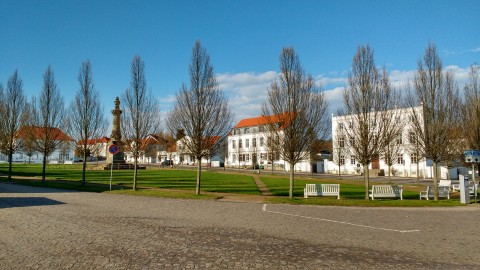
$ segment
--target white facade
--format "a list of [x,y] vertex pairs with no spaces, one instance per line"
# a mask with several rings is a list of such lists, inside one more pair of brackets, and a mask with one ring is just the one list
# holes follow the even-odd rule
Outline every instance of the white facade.
[[[173,160],[174,164],[195,165],[196,161],[195,157],[190,154],[187,150],[185,146],[185,140],[191,139],[187,136],[176,142],[176,152],[163,152],[162,155],[167,159]],[[202,158],[201,162],[203,166],[210,166],[215,167],[220,166],[224,163],[224,159],[221,154],[217,153],[210,158]]]
[[[257,165],[266,169],[272,167],[272,158],[274,168],[278,170],[290,170],[289,166],[278,153],[271,153],[268,146],[269,134],[266,126],[268,119],[262,116],[261,117],[242,119],[233,129],[228,137],[228,153],[226,161],[226,166],[235,167],[241,167],[245,168]],[[294,170],[296,171],[311,172],[311,165],[309,160],[303,160],[295,165]]]
[[[65,161],[74,161],[74,147],[72,143],[68,141],[62,141],[57,147],[53,153],[47,157],[47,161],[57,161],[61,163]],[[43,156],[40,152],[35,152],[29,157],[23,150],[19,149],[12,156],[12,161],[19,163],[43,163]],[[0,162],[8,162],[8,156],[0,153]]]
[[[391,168],[393,176],[415,177],[426,178],[433,178],[433,172],[432,162],[422,157],[417,157],[415,149],[415,144],[416,136],[413,130],[412,108],[402,108],[392,111],[396,118],[394,123],[403,126],[401,138],[397,139],[395,143],[399,145],[397,149],[398,153]],[[347,135],[340,135],[342,129],[353,128],[352,119],[352,115],[342,116],[332,116],[332,146],[334,161],[329,161],[325,167],[326,173],[333,173],[337,174],[340,168],[341,174],[355,174],[362,171],[354,155],[350,149],[349,144],[351,139],[344,137]],[[388,166],[381,156],[368,165],[370,170],[383,170],[386,176],[388,172]],[[445,167],[440,167],[440,178],[456,177],[456,169],[449,170]],[[421,116],[421,107],[415,107],[416,112]],[[417,161],[418,163],[418,172],[417,169]]]

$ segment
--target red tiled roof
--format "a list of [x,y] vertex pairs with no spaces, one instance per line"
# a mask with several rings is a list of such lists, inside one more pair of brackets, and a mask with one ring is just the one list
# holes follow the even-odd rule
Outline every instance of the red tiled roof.
[[240,120],[234,128],[252,127],[253,126],[265,125],[273,123],[277,123],[286,120],[285,117],[289,115],[286,113],[279,115],[265,116],[261,116],[252,118],[248,118]]
[[[101,138],[91,139],[87,140],[87,145],[92,145],[100,143],[106,143],[111,139],[107,137],[103,137]],[[83,140],[78,142],[79,145],[83,144]]]
[[[22,139],[29,138],[31,135],[33,139],[38,140],[36,139],[41,139],[44,135],[46,133],[45,128],[41,127],[33,126],[23,126],[18,130],[17,134],[19,138],[24,138]],[[62,131],[58,128],[50,128],[50,135],[51,139],[55,140],[66,141],[74,141],[71,137],[67,135]]]

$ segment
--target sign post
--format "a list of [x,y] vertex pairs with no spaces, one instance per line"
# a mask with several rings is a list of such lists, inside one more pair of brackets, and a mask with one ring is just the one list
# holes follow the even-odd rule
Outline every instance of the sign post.
[[[113,155],[112,156],[118,153],[119,151],[119,147],[117,145],[113,144],[108,147],[108,149],[109,153]],[[111,171],[110,182],[110,190],[112,190],[112,182],[113,170],[114,158],[112,157]]]
[[476,203],[477,199],[477,193],[475,181],[475,163],[480,163],[480,150],[470,150],[472,149],[464,151],[465,159],[466,162],[472,164],[472,178],[473,182],[474,198],[474,203]]

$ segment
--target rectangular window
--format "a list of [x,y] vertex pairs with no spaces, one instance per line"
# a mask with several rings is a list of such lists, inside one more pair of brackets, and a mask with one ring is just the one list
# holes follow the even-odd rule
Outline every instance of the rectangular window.
[[238,146],[240,150],[242,147],[242,141],[240,138],[239,141]]
[[410,132],[409,135],[409,141],[411,144],[415,144],[416,142],[416,136],[415,132]]
[[396,141],[397,145],[399,145],[403,144],[402,135],[403,134],[399,134],[399,136],[398,136]]
[[244,130],[244,134],[248,134],[249,132],[249,128],[245,128]]
[[249,139],[246,139],[245,142],[245,147],[247,148],[251,147],[249,145]]
[[234,154],[232,154],[232,163],[235,163],[236,161],[236,155]]
[[235,149],[236,147],[236,141],[234,140],[232,140],[232,148]]
[[267,154],[265,153],[260,153],[260,159],[262,160],[266,160],[267,158]]
[[342,155],[340,157],[340,165],[344,165],[345,163],[345,157],[346,156]]
[[257,147],[256,142],[256,138],[253,138],[252,141],[252,145],[254,148]]
[[260,147],[263,147],[264,145],[264,139],[262,136],[260,139]]
[[343,123],[338,123],[338,128],[339,130],[343,130]]
[[350,161],[351,159],[351,165],[355,165],[356,163],[355,156],[351,156]]
[[412,153],[411,156],[411,163],[417,163],[418,161],[418,157],[416,153]]
[[405,163],[403,158],[403,154],[399,153],[398,152],[397,163],[399,164],[403,164]]
[[250,159],[249,154],[245,154],[245,160],[247,163]]
[[351,120],[349,123],[349,128],[352,129],[353,127],[353,123]]
[[339,140],[339,146],[340,148],[344,148],[345,146],[345,141],[343,137],[342,136]]
[[351,147],[355,146],[355,139],[352,137],[350,137],[350,146],[353,146]]

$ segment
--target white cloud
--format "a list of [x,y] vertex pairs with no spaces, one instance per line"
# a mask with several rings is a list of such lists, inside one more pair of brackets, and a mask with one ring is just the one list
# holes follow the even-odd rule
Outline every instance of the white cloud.
[[[225,73],[217,74],[216,77],[220,87],[224,92],[234,113],[234,121],[237,122],[244,118],[255,117],[261,115],[261,109],[267,98],[268,90],[271,84],[277,77],[278,73],[274,71],[267,71],[262,73],[247,72],[237,73]],[[341,72],[332,72],[314,76],[317,85],[322,85],[329,104],[329,112],[336,114],[343,105],[343,92],[348,83],[348,72],[343,71]],[[397,89],[403,90],[409,81],[413,80],[414,76],[416,70],[392,70],[389,72],[391,84]],[[461,90],[468,79],[469,67],[464,68],[452,65],[445,67],[445,70],[450,70],[454,72],[456,80]],[[175,100],[175,95],[170,95],[160,100],[163,111],[170,110]]]
[[261,108],[267,97],[268,88],[277,76],[277,73],[273,71],[269,71],[261,73],[255,73],[249,72],[232,74],[230,73],[217,74],[217,78],[220,88],[224,90],[235,115],[235,121],[245,118],[254,117],[261,114]]
[[471,49],[470,51],[475,53],[480,52],[480,47],[476,47],[478,48]]

